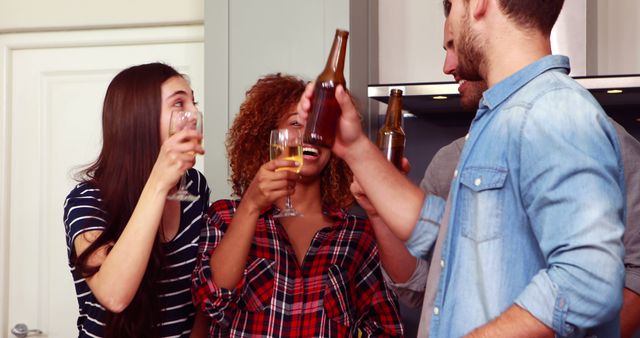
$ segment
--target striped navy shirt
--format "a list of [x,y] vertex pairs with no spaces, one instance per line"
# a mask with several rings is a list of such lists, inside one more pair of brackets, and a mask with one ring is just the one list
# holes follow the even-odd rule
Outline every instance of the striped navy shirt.
[[[210,192],[204,176],[194,168],[187,171],[187,184],[190,194],[199,195],[200,199],[194,202],[181,202],[181,212],[180,227],[176,236],[170,242],[162,243],[166,257],[162,280],[158,281],[159,299],[162,308],[161,315],[162,321],[158,324],[161,337],[188,337],[194,322],[195,313],[190,290],[190,278],[194,269],[201,229],[204,223],[202,217],[208,206]],[[69,193],[64,205],[64,220],[70,269],[74,280],[79,308],[79,316],[77,322],[80,337],[102,337],[106,315],[105,308],[100,305],[84,279],[74,266],[75,253],[73,244],[77,236],[87,231],[105,229],[107,215],[102,209],[102,202],[99,190],[85,182],[78,185]]]

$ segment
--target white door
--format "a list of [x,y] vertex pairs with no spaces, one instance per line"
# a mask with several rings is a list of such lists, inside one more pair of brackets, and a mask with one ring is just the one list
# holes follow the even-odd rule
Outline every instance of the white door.
[[7,238],[1,238],[0,248],[8,244],[3,270],[9,272],[4,278],[6,299],[4,309],[5,324],[0,337],[13,337],[9,330],[17,323],[25,323],[32,329],[39,329],[49,338],[67,338],[77,336],[76,322],[78,310],[73,283],[67,263],[62,207],[66,195],[76,183],[72,178],[76,166],[90,163],[97,157],[101,143],[101,105],[108,83],[117,72],[131,65],[156,61],[166,62],[189,76],[198,100],[202,103],[204,99],[203,61],[204,55],[202,31],[200,27],[155,28],[61,33],[44,33],[11,36],[4,64],[7,71],[5,117],[0,139],[8,143],[3,144],[5,165],[4,180],[8,185],[0,196],[0,203],[4,195],[4,212],[0,214],[2,226],[8,226]]

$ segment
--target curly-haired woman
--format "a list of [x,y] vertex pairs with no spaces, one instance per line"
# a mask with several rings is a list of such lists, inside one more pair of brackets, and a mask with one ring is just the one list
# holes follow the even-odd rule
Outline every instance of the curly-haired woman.
[[[305,82],[291,76],[275,74],[263,77],[249,90],[229,133],[227,143],[234,192],[242,201],[219,200],[208,209],[211,220],[204,237],[211,241],[201,241],[193,282],[194,300],[212,318],[209,337],[248,336],[293,337],[356,337],[360,331],[363,336],[402,336],[403,332],[395,298],[384,283],[374,236],[369,223],[346,212],[353,199],[349,191],[352,176],[347,166],[327,149],[304,145],[304,163],[299,175],[289,171],[274,171],[279,167],[295,165],[292,161],[269,160],[269,138],[271,130],[277,128],[304,129],[297,119],[296,104],[305,87]],[[303,213],[303,217],[273,218],[274,212],[284,206],[285,196],[290,193],[296,209]]]

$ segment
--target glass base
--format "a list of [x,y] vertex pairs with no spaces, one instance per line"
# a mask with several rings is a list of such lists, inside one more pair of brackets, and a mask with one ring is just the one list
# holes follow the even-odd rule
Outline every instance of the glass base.
[[273,215],[274,218],[291,217],[299,216],[303,216],[304,215],[300,212],[292,208],[290,209],[285,209],[281,210]]
[[190,194],[187,190],[179,190],[174,193],[170,195],[166,196],[168,200],[189,201],[195,201],[199,199],[201,197]]

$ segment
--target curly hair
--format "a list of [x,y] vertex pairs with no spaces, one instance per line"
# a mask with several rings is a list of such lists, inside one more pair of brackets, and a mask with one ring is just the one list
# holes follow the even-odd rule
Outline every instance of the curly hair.
[[[232,188],[236,196],[242,197],[262,164],[269,160],[269,143],[270,131],[277,128],[279,123],[292,107],[296,105],[305,88],[305,82],[293,76],[278,73],[267,75],[259,79],[246,93],[246,97],[228,133],[226,142],[227,154],[230,163]],[[330,160],[321,173],[321,183],[322,203],[328,206],[342,208],[348,208],[354,201],[349,189],[353,176],[351,171],[343,160],[331,154]]]

